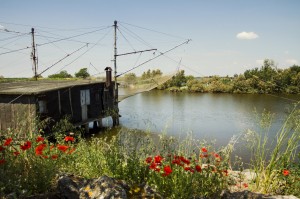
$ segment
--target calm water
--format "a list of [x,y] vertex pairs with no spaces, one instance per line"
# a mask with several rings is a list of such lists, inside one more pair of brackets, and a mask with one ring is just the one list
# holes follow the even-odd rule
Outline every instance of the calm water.
[[[132,129],[146,130],[151,132],[158,133],[164,132],[168,135],[176,136],[180,138],[185,138],[188,132],[192,132],[194,137],[198,139],[202,139],[211,140],[216,139],[216,146],[225,146],[233,135],[240,135],[248,129],[258,130],[258,123],[255,118],[254,109],[261,113],[264,109],[274,113],[274,121],[270,133],[270,137],[274,138],[278,130],[289,112],[293,107],[293,103],[300,100],[300,95],[293,95],[277,96],[253,94],[228,94],[176,93],[154,90],[153,91],[141,93],[126,99],[119,103],[120,114],[123,116],[120,119],[120,125]],[[293,99],[294,101],[288,100]]]

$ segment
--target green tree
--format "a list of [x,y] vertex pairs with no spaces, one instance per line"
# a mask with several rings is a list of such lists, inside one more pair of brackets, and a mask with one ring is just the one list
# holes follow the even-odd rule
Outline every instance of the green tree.
[[49,75],[48,78],[72,78],[72,75],[70,74],[65,70],[61,71],[60,73]]
[[90,77],[90,75],[87,71],[87,68],[81,68],[76,74],[75,72],[75,77],[80,78],[85,78]]
[[137,79],[137,77],[135,73],[127,73],[129,74],[125,74],[124,77],[125,82],[131,84],[135,83]]

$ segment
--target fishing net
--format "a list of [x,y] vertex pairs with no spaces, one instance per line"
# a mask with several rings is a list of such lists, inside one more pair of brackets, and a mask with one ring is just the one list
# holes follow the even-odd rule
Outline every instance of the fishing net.
[[131,96],[144,92],[149,91],[163,84],[173,77],[176,73],[171,73],[173,74],[155,76],[147,79],[143,79],[139,77],[135,80],[133,81],[126,81],[123,77],[123,79],[118,80],[119,86],[119,94],[118,98],[120,102],[121,101]]

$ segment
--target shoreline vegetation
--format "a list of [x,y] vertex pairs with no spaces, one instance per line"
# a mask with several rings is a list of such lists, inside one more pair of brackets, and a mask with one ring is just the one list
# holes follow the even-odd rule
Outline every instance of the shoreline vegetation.
[[[157,89],[175,92],[189,92],[193,93],[197,92],[202,93],[230,93],[253,94],[300,94],[300,66],[294,65],[285,69],[278,69],[273,60],[266,59],[261,67],[247,70],[242,74],[236,74],[232,77],[227,76],[225,77],[216,76],[202,77],[186,76],[184,70],[179,71],[170,79],[166,82],[158,86]],[[143,73],[141,77],[137,77],[134,73],[125,74],[122,80],[126,83],[127,86],[131,86],[140,85],[140,82],[150,82],[154,80],[151,80],[162,76],[162,72],[158,69],[156,70],[149,70]]]
[[[185,140],[179,140],[163,133],[157,137],[152,136],[150,132],[140,133],[134,130],[124,129],[110,139],[93,137],[89,139],[82,138],[81,133],[74,128],[71,132],[66,129],[69,125],[67,121],[61,122],[55,133],[55,141],[50,141],[42,131],[30,132],[23,138],[12,129],[1,133],[0,148],[0,198],[13,193],[17,197],[27,197],[37,194],[43,194],[53,192],[57,186],[57,182],[61,174],[77,176],[88,180],[104,176],[108,176],[117,180],[124,180],[129,187],[126,194],[129,198],[133,198],[141,194],[145,185],[149,186],[164,198],[220,198],[221,192],[242,192],[247,191],[265,194],[282,195],[292,195],[300,197],[300,168],[299,161],[300,123],[299,102],[277,132],[276,140],[271,140],[268,136],[268,130],[272,122],[272,113],[264,112],[258,115],[261,131],[257,132],[249,130],[240,138],[235,137],[231,139],[228,145],[218,148],[208,141],[202,140],[196,140],[188,134]],[[236,143],[238,139],[243,139],[247,144],[251,157],[247,172],[245,172],[245,165],[240,157],[232,158]],[[272,149],[266,148],[271,141],[276,146]]]
[[[296,65],[291,66],[285,69],[278,69],[273,60],[265,59],[263,64],[260,68],[256,68],[247,70],[242,74],[236,74],[232,77],[228,76],[224,77],[217,76],[201,77],[195,77],[190,75],[186,76],[184,70],[179,71],[170,79],[162,84],[157,85],[156,89],[162,90],[166,90],[174,92],[207,93],[222,93],[255,94],[300,94],[300,66]],[[133,88],[137,87],[141,88],[145,85],[148,86],[164,75],[159,69],[153,70],[149,70],[145,72],[139,77],[134,73],[128,73],[118,78],[121,83],[120,87],[128,87]],[[49,75],[47,78],[39,77],[39,79],[60,80],[75,80],[84,78],[85,79],[93,79],[87,71],[87,68],[81,68],[78,73],[75,73],[74,77],[66,71],[59,72],[61,73]],[[0,82],[25,81],[33,81],[33,78],[5,78],[0,75]]]
[[264,60],[264,64],[260,69],[258,68],[247,70],[242,74],[238,75],[237,74],[232,77],[223,77],[215,76],[199,78],[196,78],[192,76],[185,76],[184,71],[180,71],[170,80],[164,84],[158,87],[158,89],[167,90],[177,92],[185,91],[188,92],[215,93],[228,93],[263,94],[267,93],[268,94],[272,93],[275,94],[300,94],[300,66],[295,65],[290,67],[286,69],[277,69],[273,61],[271,60]]

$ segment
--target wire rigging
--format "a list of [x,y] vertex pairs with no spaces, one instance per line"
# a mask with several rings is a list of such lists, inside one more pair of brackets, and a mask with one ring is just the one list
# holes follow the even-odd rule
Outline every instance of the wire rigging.
[[110,33],[112,29],[110,29],[105,35],[96,42],[96,44],[95,44],[90,48],[89,48],[84,52],[72,61],[63,67],[58,71],[56,73],[60,72],[61,71],[66,67],[72,64],[73,63],[89,51],[97,45]]
[[3,53],[0,53],[0,55],[2,55],[16,52],[24,50],[31,48],[32,47],[28,47],[27,45],[27,47],[15,50],[8,51]]
[[104,28],[88,32],[87,32],[80,34],[64,38],[56,40],[53,41],[40,44],[37,45],[39,46],[47,45],[48,44],[57,42],[66,40],[81,36],[89,34],[103,30],[110,28],[111,26]]
[[188,44],[190,40],[190,39],[186,41],[166,51],[161,53],[158,55],[138,65],[116,76],[118,77],[127,73],[147,63],[155,59],[156,59],[161,56],[181,46],[185,44]]
[[130,26],[131,26],[142,29],[150,31],[161,34],[176,38],[187,40],[188,39],[179,36],[166,33],[151,29],[147,28],[146,28],[139,26],[124,22],[122,22],[120,23],[126,24]]
[[133,51],[137,51],[135,49],[125,36],[123,34],[117,26],[117,29],[121,35],[125,40],[126,42],[127,40],[127,42],[131,47],[133,50]]
[[83,48],[87,46],[88,45],[85,45],[83,46],[69,54],[68,54],[64,57],[53,64],[45,69],[45,70],[38,74],[38,76],[39,76],[51,68],[65,59],[73,54],[77,52]]

